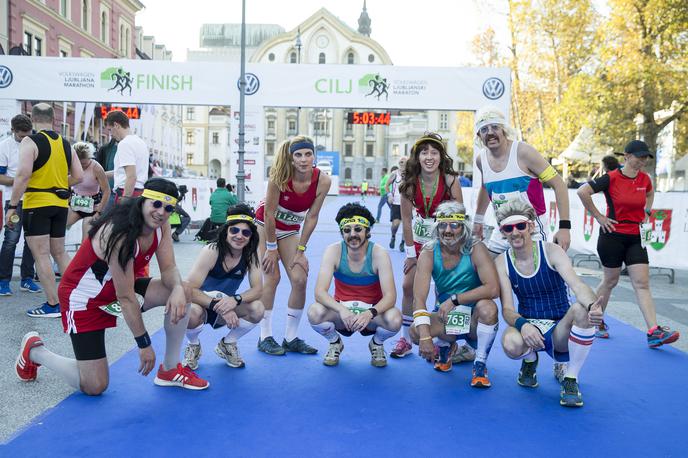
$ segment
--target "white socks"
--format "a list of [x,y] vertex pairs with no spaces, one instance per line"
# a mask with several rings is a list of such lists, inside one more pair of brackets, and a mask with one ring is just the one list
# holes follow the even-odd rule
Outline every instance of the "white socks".
[[77,360],[58,355],[48,350],[45,346],[41,345],[31,349],[29,355],[32,362],[42,365],[55,372],[71,386],[76,389],[80,389],[80,377]]
[[257,324],[248,321],[241,318],[239,320],[239,326],[233,329],[230,329],[229,333],[223,338],[226,343],[237,343],[238,339],[242,337],[253,329]]
[[190,344],[195,345],[201,344],[200,343],[198,337],[200,334],[204,326],[204,323],[201,323],[198,327],[189,329],[186,330],[186,336]]
[[476,331],[477,335],[477,346],[475,360],[477,362],[481,362],[485,363],[496,336],[499,324],[489,325],[478,322]]
[[405,315],[403,315],[402,329],[403,333],[403,336],[412,346],[413,344],[410,334],[410,328],[413,323],[413,316]]
[[272,310],[265,310],[263,318],[260,323],[261,329],[261,338],[260,336],[261,341],[268,337],[272,336]]
[[565,377],[578,378],[578,375],[588,355],[595,337],[595,328],[581,328],[573,325],[569,335],[568,345],[569,355],[569,360],[567,370]]
[[382,345],[384,341],[396,335],[398,331],[390,331],[386,329],[381,326],[377,326],[375,333],[373,337],[373,343],[377,345]]
[[318,333],[328,340],[329,343],[336,343],[339,339],[339,335],[336,330],[334,323],[327,321],[319,324],[311,324],[311,327]]
[[303,313],[303,309],[297,309],[287,308],[287,323],[285,335],[285,341],[290,342],[297,337],[298,329],[299,324]]

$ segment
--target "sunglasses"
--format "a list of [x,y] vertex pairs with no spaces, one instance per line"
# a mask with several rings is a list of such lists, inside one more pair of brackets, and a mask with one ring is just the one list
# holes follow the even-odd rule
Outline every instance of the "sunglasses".
[[235,235],[241,232],[241,233],[244,237],[249,238],[251,237],[253,232],[249,229],[241,229],[237,227],[233,226],[229,228],[229,230],[230,234]]
[[153,208],[158,209],[164,206],[164,210],[168,213],[172,213],[175,209],[175,206],[169,204],[165,205],[162,201],[156,200],[154,201],[153,202]]
[[[359,233],[363,231],[365,229],[361,226],[354,226],[353,229],[354,232]],[[352,229],[351,227],[347,226],[345,226],[342,230],[343,233],[347,234],[351,233]]]
[[440,230],[444,230],[448,227],[449,227],[453,230],[457,230],[461,227],[461,223],[457,222],[442,222],[438,223],[438,229]]
[[500,230],[506,233],[511,233],[514,229],[514,228],[520,231],[526,230],[527,226],[527,222],[518,222],[520,223],[510,224],[504,225],[500,227]]
[[491,129],[494,132],[498,132],[498,131],[502,126],[498,124],[489,124],[484,126],[479,129],[479,133],[483,135],[487,134]]

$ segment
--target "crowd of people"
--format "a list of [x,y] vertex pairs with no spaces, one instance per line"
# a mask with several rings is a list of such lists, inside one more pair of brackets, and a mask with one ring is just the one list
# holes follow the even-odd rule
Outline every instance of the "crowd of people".
[[[642,141],[627,144],[624,165],[582,186],[577,194],[602,227],[598,248],[605,276],[595,292],[577,276],[566,253],[571,241],[567,184],[531,145],[517,141],[503,114],[489,107],[476,113],[475,140],[481,151],[476,163],[482,177],[475,214],[469,216],[463,203],[462,185],[468,179],[455,171],[442,137],[429,131],[415,142],[408,158],[403,158],[382,179],[376,216],[359,202],[341,206],[335,219],[341,238],[325,248],[318,268],[314,299],[306,296],[310,268],[307,248],[317,231],[321,208],[330,187],[330,177],[315,167],[315,145],[307,136],[295,136],[281,145],[270,173],[265,197],[255,209],[238,202],[221,178],[212,197],[208,244],[201,248],[189,275],[183,280],[175,262],[170,216],[179,208],[180,191],[173,182],[160,178],[147,178],[141,170],[148,155],[121,112],[110,112],[106,124],[119,143],[111,171],[95,164],[87,144],[70,145],[51,129],[53,115],[46,104],[37,104],[32,113],[33,128],[20,118],[11,141],[19,144],[16,170],[0,162],[0,183],[12,187],[6,214],[8,251],[16,246],[15,226],[22,223],[48,302],[28,312],[32,316],[59,317],[72,342],[75,360],[52,353],[36,332],[25,334],[16,363],[16,373],[22,381],[35,381],[40,365],[53,370],[74,387],[94,396],[106,390],[109,379],[105,332],[121,315],[138,345],[141,375],[156,370],[156,357],[141,314],[157,306],[164,307],[165,354],[157,369],[154,384],[198,390],[208,388],[208,382],[196,374],[202,353],[199,336],[206,324],[228,330],[215,347],[215,353],[233,368],[246,367],[236,342],[260,324],[259,352],[280,357],[290,352],[314,355],[319,351],[300,337],[299,328],[304,310],[311,327],[329,343],[323,364],[338,366],[346,338],[356,333],[369,337],[370,365],[384,368],[388,363],[384,343],[401,332],[389,355],[397,360],[418,353],[442,373],[463,361],[473,362],[470,386],[485,389],[491,386],[487,362],[498,332],[499,312],[507,326],[500,343],[507,357],[523,361],[515,381],[523,387],[536,388],[539,353],[543,351],[553,359],[553,374],[561,384],[560,405],[582,407],[579,376],[596,336],[609,331],[602,316],[623,264],[627,266],[648,329],[647,342],[651,349],[677,341],[679,333],[658,324],[648,285],[648,259],[638,228],[652,207],[652,184],[642,169],[651,153]],[[370,238],[386,204],[390,207],[391,230],[389,248],[405,252],[399,308],[393,264],[387,249]],[[291,287],[286,301],[286,327],[280,344],[271,327],[277,287],[281,280],[280,263]],[[88,218],[82,244],[71,262],[64,250],[64,232],[68,222]],[[551,243],[542,216],[545,212],[543,184],[553,187],[560,221]],[[492,205],[499,228],[484,240],[487,205]],[[604,191],[609,205],[605,215],[596,208],[590,196]],[[48,253],[57,261],[63,278],[56,288]],[[155,254],[161,278],[151,278],[146,267]],[[112,177],[116,203],[109,205],[107,177]],[[33,277],[28,261],[22,264],[22,281]],[[400,225],[403,239],[397,249],[396,236]],[[188,341],[180,358],[184,335]],[[240,290],[245,278],[249,288]]]

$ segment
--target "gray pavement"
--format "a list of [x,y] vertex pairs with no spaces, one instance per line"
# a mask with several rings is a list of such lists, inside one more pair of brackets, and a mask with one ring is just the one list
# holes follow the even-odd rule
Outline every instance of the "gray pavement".
[[[52,351],[69,356],[73,355],[69,339],[63,334],[60,319],[29,318],[24,311],[44,301],[44,294],[31,294],[19,291],[19,285],[16,281],[11,283],[15,294],[9,297],[0,297],[0,337],[5,344],[0,347],[0,390],[3,394],[4,413],[0,417],[0,443],[5,442],[34,418],[57,404],[74,391],[49,371],[40,371],[38,380],[30,385],[19,382],[14,372],[15,359],[22,336],[30,330],[37,330]],[[652,277],[651,286],[656,303],[659,323],[681,331],[682,338],[674,346],[688,353],[688,271],[678,271],[674,285],[670,284],[667,277]],[[628,278],[623,276],[613,294],[607,311],[610,315],[643,331],[645,327]],[[108,357],[111,363],[135,347],[134,342],[126,325],[121,322],[119,327],[106,331]],[[192,241],[192,234],[184,234],[181,242],[175,245],[176,259],[183,277],[188,273],[198,252],[202,245]],[[373,239],[386,246],[389,241],[389,214],[386,208],[383,212],[383,222],[373,227]],[[577,270],[587,283],[595,288],[602,273],[594,264],[585,264]],[[152,333],[160,329],[162,325],[162,309],[144,313],[147,329]],[[322,221],[314,236],[337,237],[337,228],[331,221]],[[327,198],[326,205],[342,205],[348,198]],[[643,335],[638,335],[638,351],[647,350]],[[368,198],[367,205],[375,213],[377,198]],[[151,275],[158,275],[157,263],[151,262]],[[310,283],[315,281],[317,269],[311,269]],[[613,342],[614,328],[611,332]]]

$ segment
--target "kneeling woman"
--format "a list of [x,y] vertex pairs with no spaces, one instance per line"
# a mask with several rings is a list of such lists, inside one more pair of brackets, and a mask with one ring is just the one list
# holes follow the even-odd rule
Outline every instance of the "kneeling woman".
[[[187,335],[189,342],[185,350],[184,365],[194,370],[198,367],[198,361],[201,355],[201,345],[198,337],[205,323],[216,329],[225,326],[229,328],[228,334],[218,342],[214,352],[231,367],[240,368],[246,366],[237,349],[237,341],[255,327],[264,316],[264,306],[259,300],[263,290],[261,270],[257,252],[259,238],[251,208],[244,204],[238,204],[228,209],[225,224],[220,228],[217,241],[210,244],[202,249],[187,280],[187,287],[191,289],[192,300]],[[238,295],[237,291],[247,273],[251,287]]]

